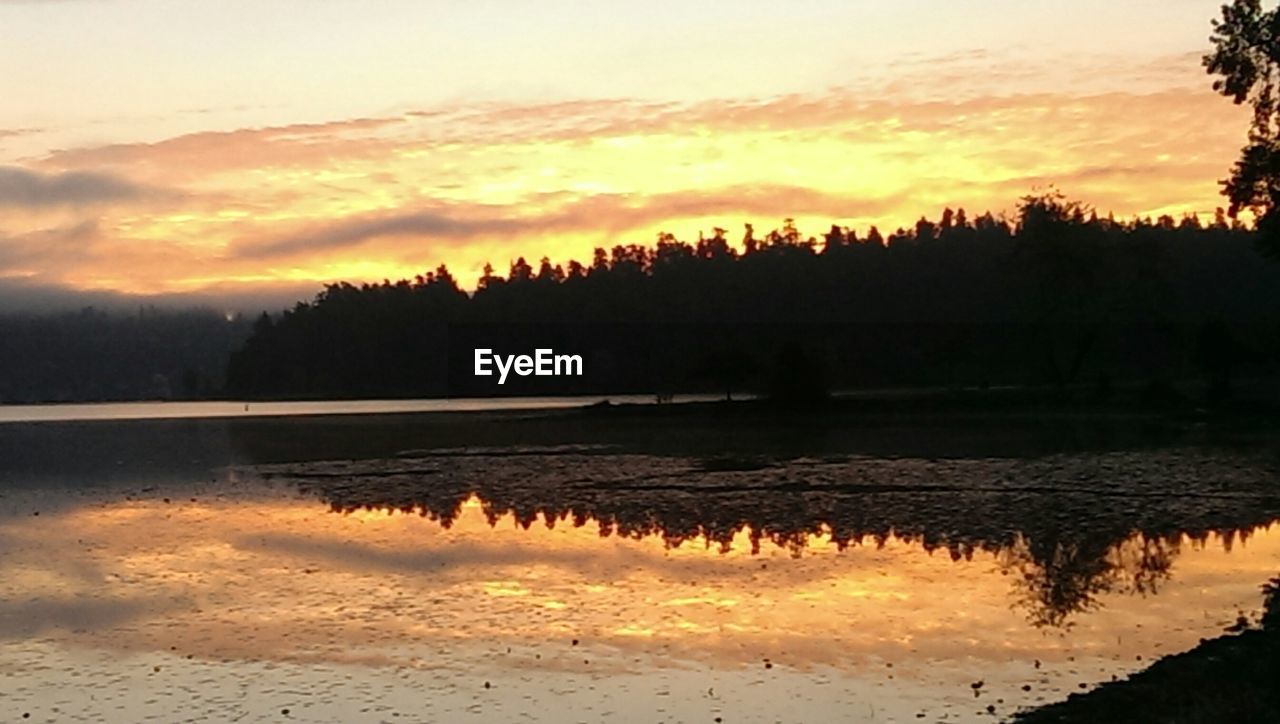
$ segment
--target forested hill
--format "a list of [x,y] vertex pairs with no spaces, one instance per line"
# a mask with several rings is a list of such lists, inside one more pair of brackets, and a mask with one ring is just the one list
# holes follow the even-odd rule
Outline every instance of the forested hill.
[[144,307],[132,312],[86,308],[75,311],[35,314],[0,313],[0,403],[140,400],[213,397],[225,394],[225,372],[230,353],[244,342],[250,331],[250,321],[210,310],[168,310]]
[[[1234,376],[1274,373],[1280,350],[1280,267],[1255,251],[1254,232],[1219,217],[1206,223],[1194,217],[1116,222],[1052,194],[1024,199],[1013,220],[951,212],[888,235],[834,228],[809,238],[791,225],[760,235],[749,226],[736,248],[720,228],[691,244],[663,234],[654,246],[630,245],[598,250],[588,263],[515,260],[505,276],[487,269],[473,294],[464,293],[445,266],[412,280],[361,286],[338,284],[279,316],[261,316],[245,346],[232,357],[228,380],[231,393],[275,397],[709,391],[746,390],[788,396],[813,396],[827,389],[895,385],[1091,384],[1106,390],[1112,382],[1136,380],[1160,385],[1198,376],[1222,392]],[[585,356],[585,378],[524,378],[504,385],[472,375],[472,352],[479,345],[514,355],[541,346]]]

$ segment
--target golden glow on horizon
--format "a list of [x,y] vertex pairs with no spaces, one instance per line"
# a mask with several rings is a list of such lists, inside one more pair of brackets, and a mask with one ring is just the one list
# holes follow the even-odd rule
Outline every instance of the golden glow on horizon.
[[[748,222],[762,235],[791,216],[805,235],[818,237],[833,223],[864,232],[875,224],[885,235],[926,215],[936,220],[944,207],[963,208],[970,214],[1009,212],[1019,196],[1050,185],[1116,216],[1209,214],[1221,204],[1217,181],[1233,162],[1248,116],[1209,90],[1193,53],[1115,68],[1095,60],[1060,63],[1035,86],[992,56],[989,67],[948,76],[949,61],[926,62],[871,89],[837,88],[800,94],[676,103],[618,99],[543,103],[463,103],[347,120],[198,132],[137,142],[41,147],[38,133],[12,136],[27,151],[0,161],[35,190],[0,215],[0,277],[58,286],[149,293],[408,278],[444,263],[470,289],[487,261],[502,273],[514,258],[589,261],[594,247],[650,242],[663,230],[689,241],[719,225],[735,243]],[[67,181],[69,173],[95,176],[77,187]]]

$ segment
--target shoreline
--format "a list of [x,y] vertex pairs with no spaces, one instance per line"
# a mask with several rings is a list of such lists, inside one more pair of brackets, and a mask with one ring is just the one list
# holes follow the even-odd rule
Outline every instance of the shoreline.
[[[1088,388],[1005,387],[975,388],[904,387],[845,391],[814,399],[782,400],[746,394],[730,399],[711,393],[681,393],[673,401],[642,394],[527,395],[498,397],[417,398],[407,397],[302,399],[298,398],[100,401],[0,404],[0,425],[27,423],[207,419],[246,420],[285,417],[329,417],[369,415],[416,415],[420,416],[481,414],[578,413],[624,417],[682,418],[687,417],[726,418],[749,416],[759,412],[830,419],[887,416],[930,418],[939,416],[1010,417],[1029,415],[1058,418],[1111,419],[1120,417],[1182,421],[1194,423],[1280,420],[1280,400],[1270,400],[1269,395],[1241,396],[1212,402],[1170,390],[1125,386],[1103,396]],[[58,416],[55,411],[81,409],[97,411],[120,408],[120,415]],[[7,419],[3,413],[21,410],[54,413]]]
[[[1119,681],[1108,682],[1088,693],[1073,693],[1065,700],[1018,713],[1010,721],[1016,724],[1064,724],[1104,722],[1177,722],[1181,724],[1208,724],[1226,721],[1247,723],[1280,721],[1280,633],[1273,621],[1270,627],[1254,628],[1205,640],[1191,650],[1162,657],[1146,669]],[[1272,599],[1269,616],[1280,616],[1280,600]]]

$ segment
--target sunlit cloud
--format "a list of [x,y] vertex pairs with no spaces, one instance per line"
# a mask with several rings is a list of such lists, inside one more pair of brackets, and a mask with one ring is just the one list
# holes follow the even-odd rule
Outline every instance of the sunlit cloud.
[[198,178],[202,175],[263,167],[280,168],[317,165],[329,157],[354,157],[387,150],[385,145],[370,143],[367,139],[353,138],[348,134],[375,130],[402,121],[395,118],[363,118],[335,122],[294,124],[287,126],[203,132],[185,135],[150,143],[124,143],[56,151],[43,160],[42,167],[63,169],[108,167],[133,170],[139,174]]

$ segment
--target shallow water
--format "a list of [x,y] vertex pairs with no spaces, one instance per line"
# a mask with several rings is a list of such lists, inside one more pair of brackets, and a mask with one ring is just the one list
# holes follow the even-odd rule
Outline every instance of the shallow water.
[[[583,396],[429,399],[284,401],[275,402],[215,401],[169,401],[27,405],[0,405],[0,423],[109,420],[187,419],[321,415],[378,414],[568,409],[596,403],[606,399],[613,403],[652,404],[656,399],[651,395],[598,396]],[[715,395],[682,395],[672,401],[687,402],[719,400]]]
[[[20,463],[0,462],[0,605],[0,721],[644,721],[651,722],[992,721],[1126,675],[1260,614],[1261,584],[1280,573],[1280,476],[1274,454],[1259,449],[1159,448],[971,458],[884,457],[823,448],[809,457],[754,450],[706,457],[593,444],[460,446],[439,427],[409,427],[406,416],[309,425],[285,421],[225,429],[173,423],[59,423],[3,426],[11,452],[34,451]],[[278,444],[290,433],[306,438],[305,458]],[[367,454],[324,459],[339,448]]]

